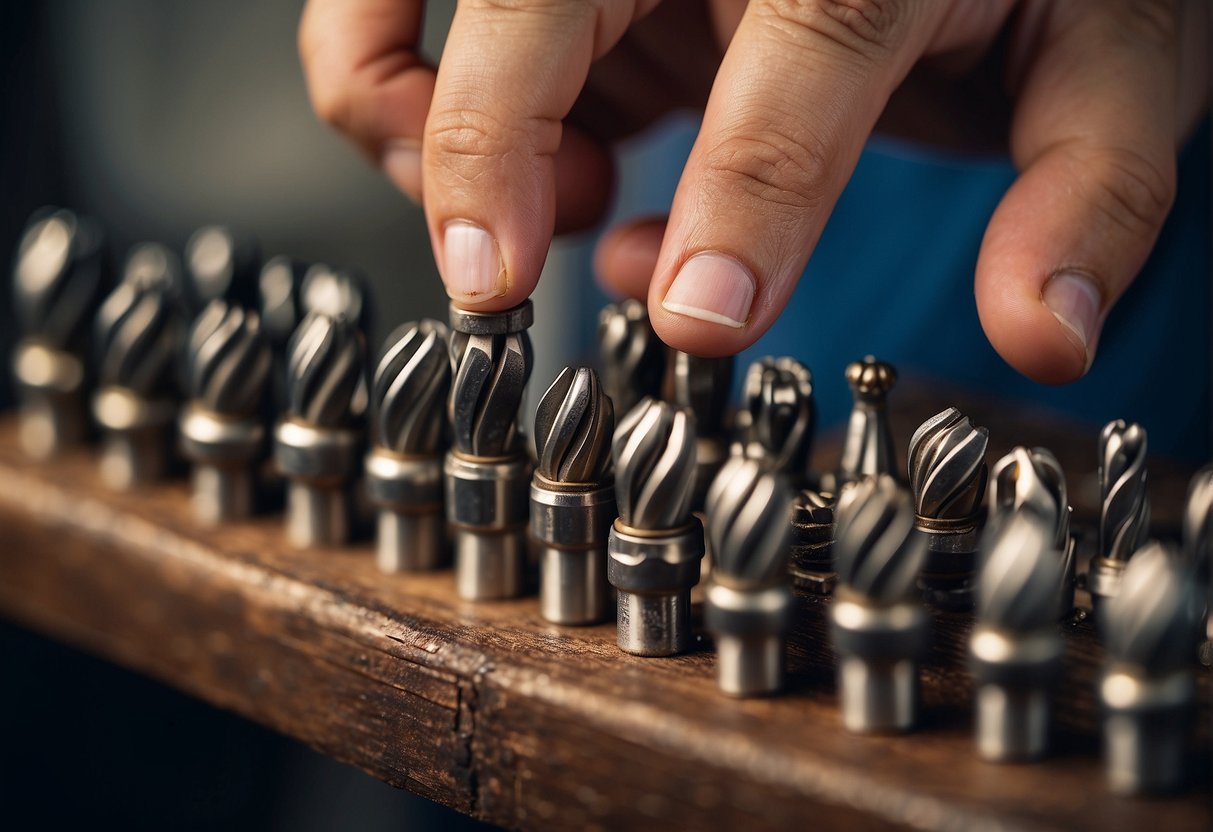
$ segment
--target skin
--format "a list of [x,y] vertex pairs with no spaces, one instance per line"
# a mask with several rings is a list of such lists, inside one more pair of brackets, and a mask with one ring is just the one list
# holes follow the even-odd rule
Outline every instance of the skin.
[[[597,250],[597,272],[609,289],[647,300],[654,329],[672,347],[702,355],[727,355],[748,347],[772,324],[786,304],[869,135],[875,129],[954,147],[1006,149],[1021,172],[989,221],[976,266],[973,288],[982,325],[994,348],[1017,370],[1043,383],[1073,382],[1089,369],[1106,312],[1135,278],[1154,244],[1176,193],[1176,150],[1206,108],[1208,4],[1202,0],[617,0],[463,0],[457,9],[439,67],[428,66],[417,53],[424,0],[308,0],[298,36],[311,99],[319,115],[353,140],[411,198],[423,204],[439,270],[452,290],[443,244],[451,222],[468,221],[488,230],[500,259],[499,284],[472,297],[452,291],[458,302],[486,312],[514,307],[533,291],[553,234],[590,226],[602,218],[613,188],[609,145],[676,109],[702,108],[702,125],[668,216],[630,222],[607,231]],[[661,303],[683,263],[700,252],[718,252],[752,276],[755,296],[742,326],[728,326],[669,311]],[[1056,313],[1062,272],[1087,289],[1089,325],[1074,327]]]

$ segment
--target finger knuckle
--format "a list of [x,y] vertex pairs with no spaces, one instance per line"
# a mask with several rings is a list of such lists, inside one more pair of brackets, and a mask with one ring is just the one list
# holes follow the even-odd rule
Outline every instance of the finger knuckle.
[[800,213],[814,207],[822,201],[822,186],[828,167],[824,149],[809,141],[772,127],[731,137],[721,142],[709,152],[706,161],[708,171],[730,191],[738,189],[766,204],[784,207]]
[[1095,204],[1111,221],[1133,234],[1151,234],[1157,231],[1171,208],[1177,189],[1175,163],[1152,159],[1138,150],[1127,148],[1108,148],[1099,151],[1091,162],[1095,174],[1090,178],[1096,185]]
[[794,36],[810,36],[816,40],[823,39],[848,52],[870,58],[882,53],[892,44],[899,28],[902,6],[900,0],[766,0],[763,7],[768,11],[767,22]]

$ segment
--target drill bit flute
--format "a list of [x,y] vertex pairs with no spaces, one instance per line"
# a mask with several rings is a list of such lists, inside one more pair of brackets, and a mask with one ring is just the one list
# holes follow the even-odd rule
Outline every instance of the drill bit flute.
[[613,483],[610,474],[610,441],[615,427],[612,404],[590,368],[565,368],[542,398],[535,416],[535,432],[538,460],[531,488],[530,534],[540,549],[540,610],[544,618],[552,623],[573,625],[594,623],[603,619],[608,609],[607,560],[606,548],[609,531],[617,513]]
[[806,485],[815,421],[812,374],[805,365],[791,357],[772,358],[768,357],[755,362],[748,368],[744,381],[742,397],[743,406],[738,415],[740,439],[744,455],[761,461],[765,469],[783,476],[791,487],[798,488]]
[[20,439],[25,452],[41,460],[82,442],[87,432],[85,393],[89,373],[85,355],[92,313],[106,286],[103,237],[98,226],[63,209],[35,214],[21,239],[14,267],[15,306],[22,335],[15,348],[13,369],[22,399]]
[[692,503],[693,511],[703,511],[708,489],[728,455],[725,419],[732,383],[734,359],[730,356],[725,358],[703,358],[679,351],[669,350],[663,398],[673,405],[687,409],[694,415],[697,435]]
[[457,535],[455,564],[457,592],[465,601],[514,598],[523,592],[531,469],[519,425],[519,409],[532,368],[531,342],[526,331],[533,322],[533,306],[529,301],[500,313],[472,312],[450,305],[451,351],[455,367],[448,409],[453,431],[453,446],[444,463],[447,516]]
[[716,640],[718,685],[724,692],[736,696],[752,696],[776,692],[783,684],[787,633],[793,596],[787,578],[787,556],[788,516],[793,495],[780,476],[765,471],[757,461],[734,457],[721,470],[709,491],[707,511],[709,535],[716,562],[706,596],[705,624]]
[[1100,494],[1099,551],[1088,567],[1087,587],[1097,613],[1104,602],[1117,594],[1122,576],[1129,559],[1146,541],[1149,535],[1150,509],[1146,487],[1147,471],[1146,467],[1147,433],[1139,424],[1127,424],[1122,420],[1113,420],[1103,428],[1099,441],[1099,472]]
[[387,346],[373,376],[371,432],[372,448],[364,461],[368,496],[378,508],[377,565],[385,573],[431,570],[440,567],[445,549],[446,528],[443,507],[443,457],[447,447],[448,426],[445,411],[451,383],[448,331],[439,321],[427,319],[401,326],[388,337]]
[[620,417],[627,414],[644,397],[660,395],[666,364],[666,348],[652,329],[644,303],[635,299],[626,299],[621,302],[604,307],[599,316],[598,340],[602,374],[602,386],[613,404],[615,414]]
[[192,504],[196,515],[204,522],[212,524],[251,516],[254,508],[254,468],[266,435],[261,415],[272,359],[257,313],[232,306],[221,300],[211,301],[194,324],[187,339],[186,372],[191,401],[184,408],[179,421],[182,452],[192,463]]
[[651,399],[643,401],[620,421],[612,445],[619,517],[611,528],[608,544],[608,580],[617,590],[618,646],[626,652],[642,656],[670,656],[686,650],[690,643],[690,590],[698,581],[705,548],[702,522],[690,512],[696,466],[695,422],[691,413]]
[[1205,631],[1206,651],[1209,647],[1208,642],[1213,641],[1213,615],[1209,615],[1213,607],[1213,528],[1213,466],[1207,466],[1194,475],[1189,485],[1182,526],[1183,555],[1185,562],[1197,585],[1204,589]]
[[293,336],[288,349],[287,412],[275,429],[274,457],[279,469],[290,480],[287,493],[287,537],[297,547],[340,545],[348,540],[350,533],[348,486],[357,466],[360,438],[353,403],[363,379],[364,350],[361,333],[351,320],[313,312],[306,317]]

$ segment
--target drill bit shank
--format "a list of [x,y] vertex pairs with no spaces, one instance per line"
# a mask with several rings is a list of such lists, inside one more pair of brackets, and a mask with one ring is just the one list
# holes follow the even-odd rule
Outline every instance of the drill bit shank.
[[666,348],[653,331],[644,303],[635,299],[626,299],[616,304],[610,304],[603,309],[599,318],[598,336],[603,388],[612,401],[615,413],[621,417],[630,411],[642,398],[660,395],[666,364]]
[[667,356],[667,369],[662,397],[674,406],[687,409],[694,415],[697,435],[696,466],[692,496],[692,507],[695,512],[704,510],[708,488],[728,456],[727,430],[725,420],[732,383],[734,362],[733,357],[715,358],[704,358],[671,349]]
[[867,356],[860,361],[853,362],[846,367],[845,375],[852,392],[854,402],[846,433],[836,483],[837,488],[866,476],[889,474],[896,476],[897,466],[887,412],[887,397],[897,380],[897,373],[891,365],[872,356]]
[[1115,420],[1104,426],[1099,439],[1099,473],[1100,495],[1099,550],[1088,566],[1087,585],[1097,616],[1104,602],[1117,594],[1129,558],[1148,540],[1150,515],[1146,478],[1147,433],[1139,424],[1127,424],[1122,420]]

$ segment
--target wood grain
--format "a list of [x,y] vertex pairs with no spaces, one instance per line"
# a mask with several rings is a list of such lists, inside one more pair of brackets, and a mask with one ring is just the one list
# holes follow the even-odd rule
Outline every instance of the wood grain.
[[0,426],[0,613],[281,731],[391,783],[505,827],[534,829],[846,827],[1121,829],[1209,829],[1209,673],[1202,673],[1201,728],[1193,737],[1191,784],[1181,796],[1145,801],[1111,797],[1103,789],[1093,688],[1099,649],[1086,622],[1068,627],[1069,670],[1058,704],[1057,754],[1039,765],[1003,766],[978,762],[971,747],[970,687],[963,667],[965,618],[937,616],[935,644],[924,678],[924,727],[904,737],[855,737],[842,730],[835,709],[831,652],[823,636],[826,601],[801,597],[790,653],[790,691],[777,698],[734,702],[717,693],[711,647],[703,639],[692,654],[664,661],[629,657],[615,649],[613,627],[558,628],[541,621],[534,598],[473,605],[456,599],[449,571],[423,576],[383,576],[375,569],[368,543],[338,550],[293,551],[283,541],[280,518],[269,517],[211,532],[193,522],[182,482],[132,494],[111,494],[100,487],[91,455],[38,466],[21,458],[11,420]]

